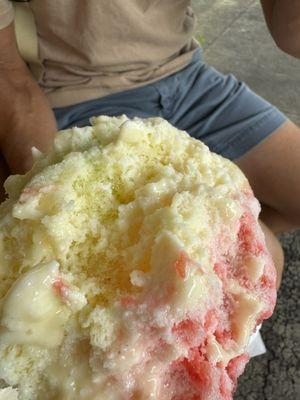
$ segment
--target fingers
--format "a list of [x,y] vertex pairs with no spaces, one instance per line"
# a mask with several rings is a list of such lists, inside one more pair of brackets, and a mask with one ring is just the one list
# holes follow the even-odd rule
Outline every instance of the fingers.
[[284,266],[284,255],[282,247],[279,241],[272,231],[260,220],[259,222],[262,229],[264,233],[267,247],[272,257],[276,270],[277,274],[276,285],[277,289],[279,289],[282,277]]
[[7,165],[1,153],[0,156],[0,203],[4,201],[6,196],[5,195],[5,191],[3,185],[5,181],[9,174],[8,166]]

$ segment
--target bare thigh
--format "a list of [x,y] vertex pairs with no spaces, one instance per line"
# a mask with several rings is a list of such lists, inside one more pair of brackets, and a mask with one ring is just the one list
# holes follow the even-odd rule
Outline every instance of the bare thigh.
[[281,218],[289,222],[292,227],[300,227],[300,129],[290,121],[284,124],[266,139],[247,153],[236,162],[246,175],[251,185],[256,196],[266,209],[266,218],[265,222],[272,225],[272,216]]

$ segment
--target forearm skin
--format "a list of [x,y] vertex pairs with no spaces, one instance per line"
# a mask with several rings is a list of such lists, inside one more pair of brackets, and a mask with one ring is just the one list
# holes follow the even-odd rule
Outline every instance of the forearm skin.
[[31,147],[35,146],[43,150],[47,150],[51,144],[53,136],[57,129],[53,112],[44,94],[32,77],[26,65],[18,54],[13,35],[13,27],[11,26],[2,30],[7,32],[0,31],[1,52],[0,63],[0,145],[1,151],[12,172],[17,173],[26,172],[32,163],[31,152]]

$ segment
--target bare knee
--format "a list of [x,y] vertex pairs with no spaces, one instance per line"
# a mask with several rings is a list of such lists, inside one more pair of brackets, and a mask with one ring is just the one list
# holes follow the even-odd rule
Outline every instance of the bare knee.
[[273,232],[286,231],[292,230],[300,227],[300,159],[299,155],[300,151],[300,129],[290,121],[287,121],[263,141],[245,154],[235,162],[240,167],[247,177],[256,197],[259,199],[260,203],[264,205],[262,219]]
[[265,235],[266,244],[269,251],[272,257],[277,273],[277,279],[276,284],[278,290],[279,287],[281,282],[283,270],[284,268],[284,253],[281,244],[273,232],[260,220],[260,224],[263,231]]

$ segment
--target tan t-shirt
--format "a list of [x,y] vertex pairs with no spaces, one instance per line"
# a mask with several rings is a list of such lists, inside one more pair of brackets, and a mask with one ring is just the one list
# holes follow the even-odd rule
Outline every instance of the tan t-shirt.
[[[33,12],[37,27],[39,56],[43,63],[44,70],[39,83],[46,93],[53,107],[60,107],[99,97],[116,92],[147,84],[175,72],[187,65],[198,44],[192,37],[195,19],[188,0],[31,0],[29,5]],[[0,0],[0,28],[9,24],[14,17],[9,0]]]

